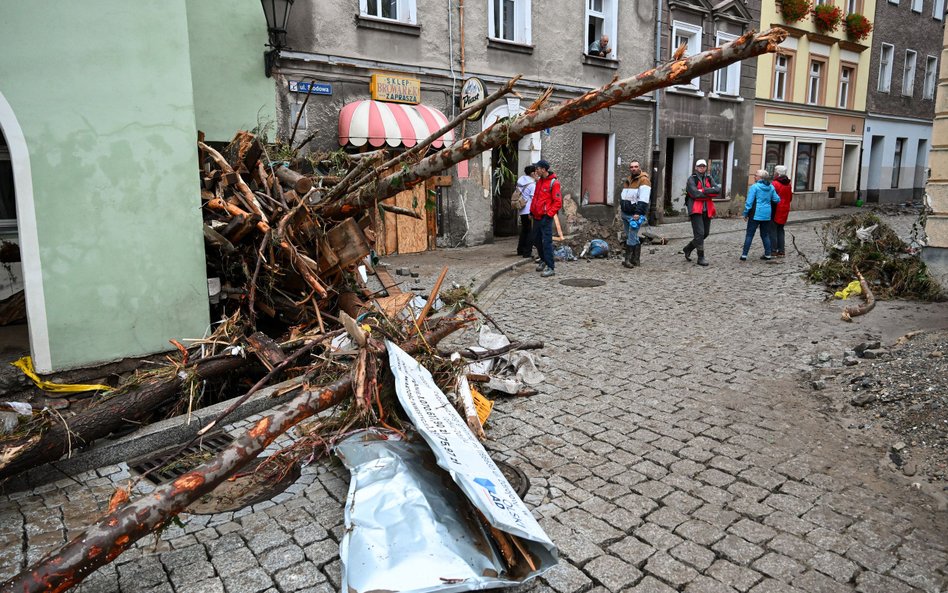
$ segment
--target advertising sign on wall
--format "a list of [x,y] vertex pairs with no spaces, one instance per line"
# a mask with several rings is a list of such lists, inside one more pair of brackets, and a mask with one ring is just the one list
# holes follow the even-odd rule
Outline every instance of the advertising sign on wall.
[[421,95],[420,80],[395,76],[387,74],[372,74],[370,84],[371,96],[373,100],[417,104],[421,102]]

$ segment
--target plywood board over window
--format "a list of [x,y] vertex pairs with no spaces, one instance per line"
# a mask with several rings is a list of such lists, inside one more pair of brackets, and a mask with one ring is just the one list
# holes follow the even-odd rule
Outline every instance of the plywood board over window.
[[[377,237],[376,252],[381,255],[416,253],[435,249],[437,230],[437,212],[426,207],[430,190],[434,190],[438,184],[437,180],[430,179],[425,183],[417,185],[383,201],[384,204],[415,211],[422,217],[418,219],[403,215],[397,215],[387,211],[380,212],[376,210],[372,214]],[[445,185],[450,183],[450,178],[446,179]]]

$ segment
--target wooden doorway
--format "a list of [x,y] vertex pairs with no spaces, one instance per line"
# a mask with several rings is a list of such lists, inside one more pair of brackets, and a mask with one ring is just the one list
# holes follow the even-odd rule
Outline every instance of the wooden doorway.
[[385,211],[383,216],[376,208],[372,212],[376,236],[375,251],[379,255],[416,253],[435,249],[437,230],[437,215],[435,197],[436,185],[442,177],[428,180],[383,201],[383,203],[414,211],[422,218],[418,219]]
[[582,142],[581,205],[607,204],[607,200],[608,162],[608,136],[601,134],[582,134]]
[[495,237],[506,237],[518,235],[518,212],[511,207],[511,197],[516,186],[516,181],[520,172],[518,168],[518,146],[516,141],[492,150],[491,163],[492,224]]

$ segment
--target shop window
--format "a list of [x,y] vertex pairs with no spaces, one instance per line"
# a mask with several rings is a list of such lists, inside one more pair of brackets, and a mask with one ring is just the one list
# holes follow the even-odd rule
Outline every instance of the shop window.
[[[741,61],[738,61],[725,68],[717,70],[714,75],[714,92],[719,94],[736,96],[740,94]],[[718,32],[716,36],[716,45],[719,47],[726,43],[737,39],[738,36],[722,32]]]
[[877,90],[881,92],[889,93],[891,87],[892,65],[894,54],[894,45],[883,43],[881,47],[880,56],[880,61],[879,76]]
[[383,19],[387,19],[412,24],[417,24],[416,13],[416,0],[360,0],[360,11],[361,15]]
[[796,160],[794,170],[794,191],[808,192],[814,191],[819,144],[813,143],[806,143],[800,142],[797,146]]
[[772,99],[785,102],[788,98],[789,92],[790,68],[791,60],[790,56],[779,54],[775,56],[774,85]]
[[722,198],[728,192],[728,155],[730,144],[728,141],[715,141],[711,140],[709,145],[708,162],[708,173],[722,189]]
[[616,59],[616,45],[618,40],[617,29],[617,14],[618,0],[586,0],[587,4],[586,11],[586,43],[587,53],[591,54],[596,50],[601,50],[601,40],[604,35],[608,37],[608,50],[603,57],[611,59]]
[[900,174],[902,165],[902,161],[906,138],[896,138],[892,169],[891,188],[899,188]]
[[500,40],[523,44],[531,44],[530,0],[488,0],[489,37]]
[[854,68],[843,66],[840,70],[838,97],[838,107],[845,109],[852,108],[851,101],[851,92],[853,87],[854,73]]
[[[701,39],[703,29],[699,26],[679,21],[673,21],[672,42],[670,49],[670,55],[674,54],[678,47],[685,44],[686,48],[684,53],[684,57],[689,57],[701,52]],[[695,78],[685,85],[678,85],[679,88],[689,88],[697,90],[699,83],[699,79]]]
[[786,165],[786,156],[789,143],[785,142],[771,141],[767,141],[765,145],[763,168],[773,175],[775,165]]
[[923,99],[927,99],[930,100],[934,98],[936,84],[937,70],[937,58],[933,56],[928,56],[926,60],[926,67],[923,94]]
[[915,71],[917,59],[917,53],[912,50],[906,50],[904,64],[902,86],[902,95],[910,97],[914,95],[914,87]]

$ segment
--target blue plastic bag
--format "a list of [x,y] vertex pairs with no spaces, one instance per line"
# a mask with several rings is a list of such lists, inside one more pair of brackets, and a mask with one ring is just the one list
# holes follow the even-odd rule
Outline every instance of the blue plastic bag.
[[609,252],[609,245],[605,240],[599,239],[593,239],[590,243],[588,254],[590,258],[604,258],[608,256]]

